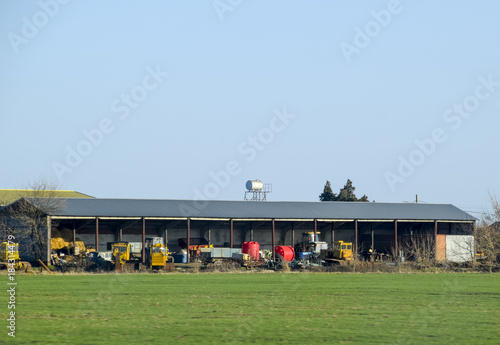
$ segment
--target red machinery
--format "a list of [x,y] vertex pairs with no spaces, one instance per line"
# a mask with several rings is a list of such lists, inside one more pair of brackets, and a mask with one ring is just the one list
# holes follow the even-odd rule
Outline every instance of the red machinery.
[[275,253],[276,253],[282,257],[286,261],[293,261],[295,257],[295,252],[292,246],[276,246],[275,249]]

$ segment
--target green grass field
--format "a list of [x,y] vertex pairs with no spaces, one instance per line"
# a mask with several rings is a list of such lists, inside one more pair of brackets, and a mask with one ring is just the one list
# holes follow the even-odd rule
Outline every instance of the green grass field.
[[[5,320],[0,343],[33,344],[138,344],[149,342],[160,344],[274,344],[278,343],[303,344],[500,344],[500,274],[342,274],[272,273],[268,274],[165,274],[55,275],[17,276],[16,315],[16,339],[8,338]],[[0,276],[6,285],[8,277]],[[4,291],[5,301],[9,298]]]

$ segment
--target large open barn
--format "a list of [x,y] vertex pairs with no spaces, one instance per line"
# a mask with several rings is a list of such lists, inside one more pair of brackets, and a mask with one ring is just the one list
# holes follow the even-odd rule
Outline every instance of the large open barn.
[[65,200],[63,208],[48,217],[52,227],[62,231],[71,230],[75,239],[79,239],[99,250],[107,250],[108,243],[119,241],[144,242],[147,237],[163,237],[171,252],[180,251],[179,238],[189,243],[193,239],[203,238],[211,245],[236,248],[246,241],[257,241],[263,249],[271,249],[278,245],[295,245],[303,232],[319,232],[323,241],[330,243],[340,240],[353,242],[354,250],[359,252],[372,248],[380,252],[398,253],[404,244],[415,242],[415,238],[430,237],[435,241],[437,258],[448,259],[454,254],[446,250],[447,239],[470,238],[476,219],[453,205],[443,204],[345,202],[276,202],[176,200],[106,199],[92,199],[73,198]]

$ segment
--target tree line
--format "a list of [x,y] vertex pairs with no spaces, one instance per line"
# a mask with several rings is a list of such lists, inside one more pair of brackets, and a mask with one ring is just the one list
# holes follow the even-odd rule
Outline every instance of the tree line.
[[350,202],[353,201],[364,202],[368,202],[368,196],[364,195],[360,198],[357,198],[354,192],[356,188],[353,186],[352,182],[349,178],[343,188],[341,188],[338,194],[335,194],[332,189],[330,181],[327,180],[322,193],[318,196],[320,201],[346,201]]

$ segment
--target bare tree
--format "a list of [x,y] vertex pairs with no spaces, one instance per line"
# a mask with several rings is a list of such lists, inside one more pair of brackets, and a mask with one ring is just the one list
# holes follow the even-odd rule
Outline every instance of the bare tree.
[[9,214],[7,206],[8,205],[12,202],[7,197],[4,201],[4,199],[0,199],[0,242],[7,242],[8,236],[13,234],[14,233],[13,224],[11,217]]
[[13,230],[18,241],[27,243],[26,248],[35,259],[45,259],[48,248],[47,243],[49,237],[48,235],[51,229],[48,228],[47,216],[53,214],[64,207],[64,199],[58,198],[57,193],[58,189],[56,185],[43,178],[41,178],[28,185],[28,188],[20,193],[20,199],[14,203],[10,205],[7,212],[12,221],[13,226]]
[[436,261],[435,254],[435,245],[434,236],[429,234],[416,234],[412,236],[404,238],[401,242],[399,246],[400,250],[402,250],[410,261],[414,261],[424,266],[430,266]]
[[[2,242],[7,241],[8,235],[9,235],[11,231],[8,221],[8,219],[5,214],[0,211],[0,242]],[[1,210],[1,206],[0,208]]]
[[490,195],[490,201],[492,208],[491,213],[484,213],[480,223],[475,230],[475,238],[477,245],[477,249],[483,252],[488,262],[492,265],[494,264],[500,254],[500,204],[496,197]]

